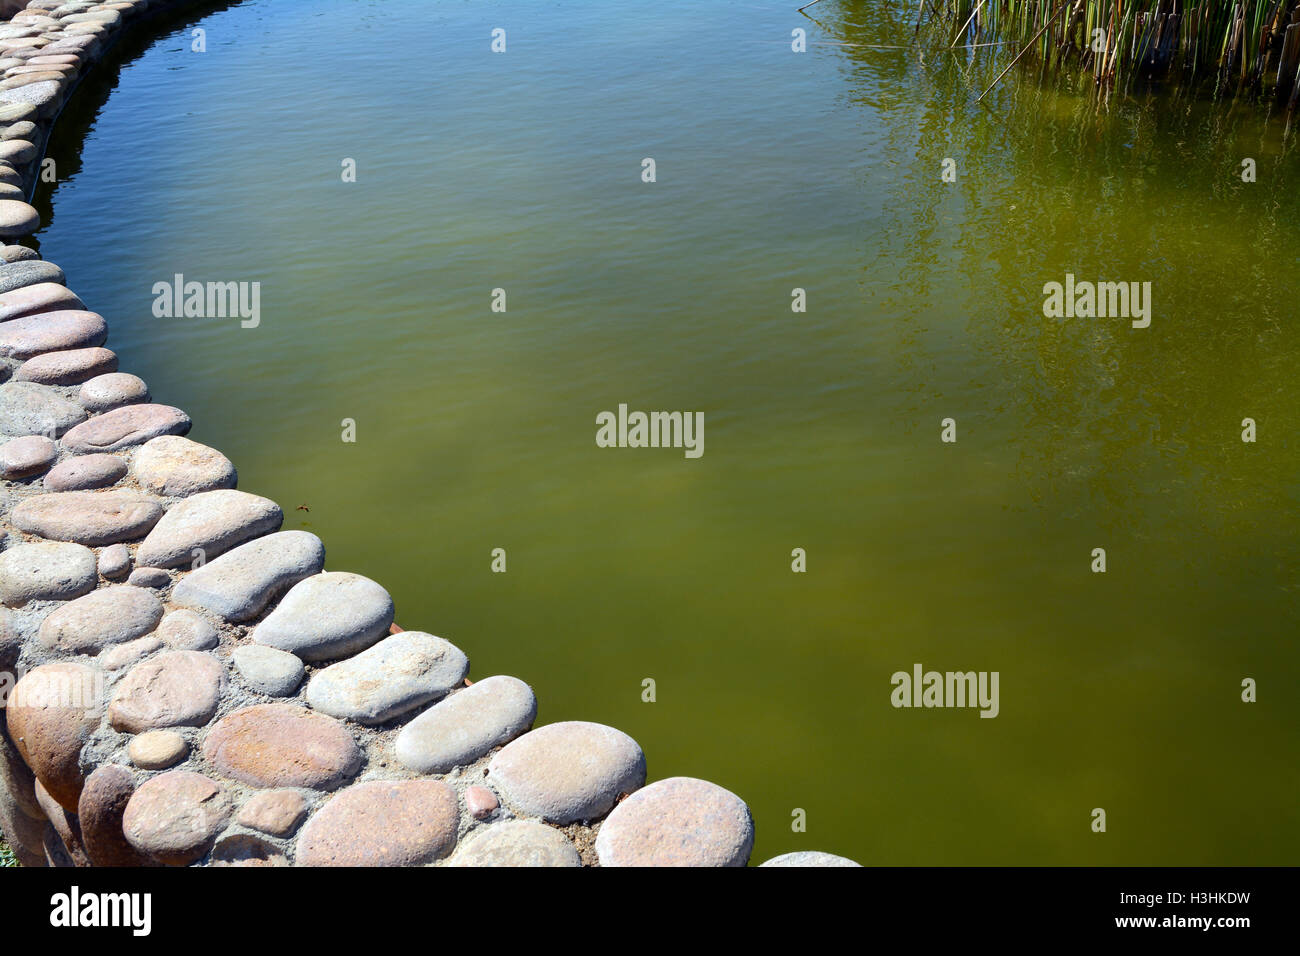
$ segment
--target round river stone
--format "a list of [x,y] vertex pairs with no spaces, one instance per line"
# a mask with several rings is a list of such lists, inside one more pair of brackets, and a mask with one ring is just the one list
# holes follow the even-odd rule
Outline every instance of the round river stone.
[[195,862],[207,853],[217,836],[225,827],[232,813],[230,798],[218,784],[201,774],[183,770],[173,770],[148,779],[130,798],[123,817],[123,831],[130,844],[141,852],[165,864],[182,866]]
[[459,818],[458,800],[454,791],[442,781],[418,780],[414,781],[378,781],[356,784],[335,796],[309,820],[299,836],[297,861],[300,866],[418,866],[446,855],[456,843]]
[[308,684],[305,698],[314,709],[330,715],[369,725],[382,723],[423,704],[442,697],[462,683],[469,666],[468,660],[462,651],[443,639],[423,632],[405,631],[389,637],[354,657],[332,665],[317,673]]
[[785,854],[774,857],[761,864],[760,867],[858,867],[862,865],[850,859],[819,851],[799,851]]
[[113,409],[72,428],[62,437],[65,448],[76,454],[114,451],[140,444],[164,434],[183,434],[191,428],[191,421],[183,411],[170,406],[154,404],[135,404]]
[[99,725],[103,714],[103,675],[95,668],[73,662],[56,662],[36,667],[23,676],[13,687],[5,712],[9,734],[24,760],[55,801],[67,811],[75,813],[84,782],[80,761],[82,747]]
[[[257,616],[269,602],[290,586],[320,571],[324,563],[325,551],[319,537],[304,531],[281,531],[259,538],[235,548],[185,576],[173,589],[172,600],[178,605],[207,611],[232,622],[243,622]],[[284,606],[283,602],[267,620]]]
[[656,782],[634,793],[616,807],[602,825],[596,840],[596,850],[601,867],[742,867],[747,864],[754,840],[754,824],[748,807],[739,797],[722,787],[696,778],[677,777]]
[[436,704],[410,722],[398,735],[394,745],[397,758],[405,767],[420,773],[444,773],[456,767],[471,764],[495,747],[506,743],[528,730],[536,717],[537,702],[532,690],[524,682],[510,676],[493,676],[479,681]]
[[39,628],[39,640],[44,646],[74,652],[93,653],[110,644],[126,642],[150,633],[162,618],[163,608],[157,596],[151,591],[127,585],[113,585],[93,591],[58,608],[46,617]]
[[107,327],[102,317],[92,312],[75,310],[29,314],[0,323],[0,356],[24,359],[46,352],[97,346],[102,345],[107,335]]
[[362,765],[363,754],[343,724],[303,708],[285,704],[262,704],[235,711],[218,721],[208,733],[203,748],[204,757],[225,775],[256,787],[301,787],[319,790],[333,790],[355,775]]
[[370,646],[388,633],[394,617],[394,604],[388,592],[375,582],[360,575],[344,572],[325,572],[304,579],[290,590],[281,602],[253,631],[254,642],[295,654],[305,661],[316,662],[353,654]]
[[535,821],[508,821],[486,827],[470,838],[449,863],[451,867],[581,867],[581,858],[571,841],[559,830]]
[[609,811],[621,795],[633,793],[643,785],[646,771],[644,755],[632,737],[614,728],[590,722],[571,721],[552,724],[533,730],[505,746],[489,763],[490,780],[508,800],[524,813],[558,824],[597,819]]
[[206,725],[216,712],[225,680],[225,668],[212,654],[193,651],[170,651],[156,656],[135,666],[116,687],[108,711],[109,722],[120,732],[136,734],[156,728]]
[[47,353],[30,358],[19,367],[14,377],[17,381],[28,381],[51,385],[68,385],[79,384],[93,377],[116,371],[118,360],[115,353],[106,348],[96,347]]
[[52,465],[57,455],[57,447],[53,441],[41,435],[30,435],[13,439],[0,445],[0,476],[9,479],[28,477],[43,472]]
[[0,599],[10,606],[19,606],[33,600],[69,600],[89,593],[97,585],[97,560],[94,552],[84,546],[68,543],[33,543],[18,545],[0,554]]
[[44,489],[52,492],[97,489],[113,485],[126,475],[128,469],[125,461],[115,455],[103,454],[93,454],[68,459],[54,466],[44,478]]
[[46,494],[25,499],[13,509],[9,519],[18,530],[53,540],[70,541],[92,546],[101,546],[142,537],[162,518],[163,510],[159,503],[131,492],[119,491],[101,493],[76,491]]
[[234,490],[216,490],[196,494],[173,504],[140,545],[136,554],[137,567],[176,568],[191,564],[195,550],[201,552],[208,561],[248,540],[278,529],[283,521],[283,513],[279,505],[270,499]]
[[179,436],[160,436],[145,443],[138,451],[132,464],[132,472],[142,487],[153,493],[169,497],[182,497],[211,490],[233,488],[237,480],[236,470],[228,458],[216,450]]

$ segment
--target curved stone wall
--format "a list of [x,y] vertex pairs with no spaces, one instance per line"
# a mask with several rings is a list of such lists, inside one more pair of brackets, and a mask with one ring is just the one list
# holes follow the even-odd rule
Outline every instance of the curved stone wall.
[[[192,422],[181,409],[162,403],[104,347],[109,325],[67,288],[63,271],[16,242],[39,227],[37,211],[27,204],[51,123],[76,82],[120,35],[178,0],[121,0],[105,3],[34,0],[0,28],[0,238],[0,361],[0,672],[6,708],[0,735],[0,827],[24,865],[675,865],[744,866],[749,860],[755,828],[746,803],[720,786],[687,777],[646,784],[646,757],[629,735],[598,723],[564,722],[533,729],[537,701],[527,683],[504,674],[470,681],[467,653],[433,634],[396,627],[394,601],[381,585],[355,573],[327,569],[324,543],[305,531],[283,531],[279,504],[236,487],[236,468],[222,453],[184,438]],[[774,865],[855,865],[837,857],[802,852],[768,861]]]

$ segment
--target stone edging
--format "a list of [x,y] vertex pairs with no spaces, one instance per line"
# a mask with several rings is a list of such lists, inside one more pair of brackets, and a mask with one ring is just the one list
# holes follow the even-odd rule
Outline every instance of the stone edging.
[[[118,371],[104,320],[67,289],[63,272],[22,245],[0,250],[0,581],[0,687],[9,701],[0,735],[0,826],[24,865],[705,865],[746,865],[752,848],[753,822],[746,803],[722,787],[687,777],[646,784],[646,761],[636,741],[610,726],[572,721],[532,729],[537,703],[528,685],[507,675],[470,682],[466,654],[439,637],[395,627],[393,602],[381,585],[353,573],[324,571],[325,546],[308,531],[281,531],[283,510],[271,500],[235,489],[236,469],[220,452],[183,438],[192,423],[181,409],[153,403],[143,380]],[[36,0],[0,28],[0,142],[0,237],[11,243],[39,228],[37,211],[28,205],[52,122],[79,77],[130,27],[188,0],[123,0],[103,3]],[[856,865],[830,855],[799,853],[764,865]]]

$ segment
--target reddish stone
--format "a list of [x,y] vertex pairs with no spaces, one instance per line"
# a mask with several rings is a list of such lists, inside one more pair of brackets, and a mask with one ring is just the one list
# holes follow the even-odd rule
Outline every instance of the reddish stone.
[[123,832],[123,816],[135,788],[132,774],[126,768],[116,764],[105,764],[96,769],[87,780],[78,805],[78,814],[84,846],[93,865],[101,867],[129,867],[149,865],[150,860],[130,845]]
[[225,827],[231,815],[231,804],[226,791],[209,778],[190,771],[172,770],[149,779],[132,795],[126,806],[122,827],[127,840],[137,850],[166,865],[183,866],[201,859],[212,846],[214,840]]
[[6,711],[8,730],[22,757],[56,802],[66,810],[75,812],[84,781],[80,763],[81,750],[91,733],[99,726],[103,713],[103,688],[101,673],[89,666],[68,662],[58,662],[39,666],[28,673],[14,686]]
[[320,790],[334,790],[361,769],[362,753],[351,735],[341,722],[289,704],[264,704],[242,709],[223,717],[207,734],[203,749],[205,758],[225,775],[257,787],[303,787]]
[[45,815],[61,842],[62,847],[74,865],[83,867],[91,864],[83,843],[79,821],[76,813],[70,813],[57,803],[38,780],[35,784],[35,796]]
[[499,802],[495,794],[490,790],[481,786],[475,785],[467,788],[464,792],[464,798],[467,809],[474,818],[481,820],[492,814],[499,806]]
[[417,866],[447,855],[456,843],[459,820],[458,801],[454,790],[442,781],[415,780],[411,781],[379,781],[356,784],[335,796],[307,822],[298,840],[297,864],[303,866]]
[[297,829],[307,812],[306,800],[294,790],[264,791],[255,795],[240,809],[236,821],[244,826],[278,837],[286,837]]
[[160,654],[134,667],[116,688],[107,714],[114,728],[127,733],[138,733],[155,728],[181,726],[204,726],[215,714],[225,677],[224,666],[211,654],[194,651],[174,651]]

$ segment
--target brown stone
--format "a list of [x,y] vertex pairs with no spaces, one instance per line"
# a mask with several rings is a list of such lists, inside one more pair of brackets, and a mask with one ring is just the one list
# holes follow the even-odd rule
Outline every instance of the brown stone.
[[142,538],[161,518],[163,510],[159,503],[134,493],[123,491],[97,493],[86,491],[71,491],[40,495],[25,499],[13,509],[10,520],[19,530],[53,540],[70,541],[94,547]]
[[75,454],[116,451],[128,447],[141,444],[161,435],[187,433],[191,426],[191,419],[181,409],[159,404],[134,404],[113,409],[72,428],[62,436],[64,447]]
[[425,864],[448,854],[456,843],[459,820],[458,800],[454,791],[442,781],[417,780],[409,781],[375,781],[357,784],[336,795],[306,823],[298,840],[297,863],[302,866],[412,866]]
[[[0,294],[0,321],[7,324],[12,320],[39,313],[54,313],[70,311],[85,312],[85,305],[73,292],[61,284],[50,282],[45,282],[13,290]],[[1,114],[4,107],[0,107]]]
[[46,471],[54,461],[58,451],[54,442],[44,436],[31,435],[12,439],[0,445],[0,476],[9,479],[28,477]]
[[53,827],[60,840],[63,849],[68,855],[74,865],[83,867],[90,865],[90,860],[83,844],[81,830],[77,814],[68,812],[52,798],[38,779],[35,785],[36,798],[49,822]]
[[128,733],[139,733],[156,728],[182,726],[203,726],[215,715],[225,678],[225,668],[212,654],[194,651],[170,651],[158,655],[135,666],[117,686],[108,709],[109,721],[115,729]]
[[203,747],[204,757],[225,775],[257,787],[302,787],[320,790],[333,790],[355,775],[362,763],[362,753],[346,727],[338,721],[289,704],[262,704],[236,711],[221,719],[208,733]]
[[123,832],[123,818],[128,804],[135,790],[132,774],[126,768],[116,764],[105,764],[96,769],[87,780],[78,805],[78,813],[84,846],[93,865],[101,867],[147,866],[151,862],[128,842]]
[[495,794],[485,787],[475,785],[467,788],[464,792],[464,799],[466,808],[475,819],[485,819],[498,809],[499,802]]
[[244,826],[278,837],[286,837],[297,829],[307,812],[306,800],[294,790],[277,790],[257,793],[241,808],[237,816],[237,822]]
[[24,359],[46,352],[93,347],[102,345],[107,335],[107,325],[102,317],[95,313],[79,310],[63,310],[27,315],[0,323],[0,355]]
[[94,376],[116,371],[118,362],[116,353],[101,347],[44,353],[33,357],[22,364],[14,375],[15,380],[54,385],[68,385],[79,384]]
[[189,753],[189,743],[178,733],[171,730],[151,730],[134,737],[128,747],[128,755],[135,766],[145,770],[161,770],[170,767],[183,760]]
[[128,473],[126,462],[117,456],[106,454],[96,454],[70,458],[54,466],[44,478],[44,486],[47,491],[54,492],[101,488],[113,485]]
[[68,662],[57,662],[39,666],[22,677],[13,688],[6,710],[7,725],[10,736],[23,758],[57,803],[65,809],[75,813],[84,782],[80,761],[81,750],[92,732],[98,727],[103,714],[103,688],[101,671],[86,665]]
[[192,771],[172,770],[149,779],[137,789],[127,804],[123,819],[123,831],[131,847],[166,865],[183,866],[202,858],[212,846],[216,837],[225,827],[231,816],[230,800],[226,791],[211,779]]

